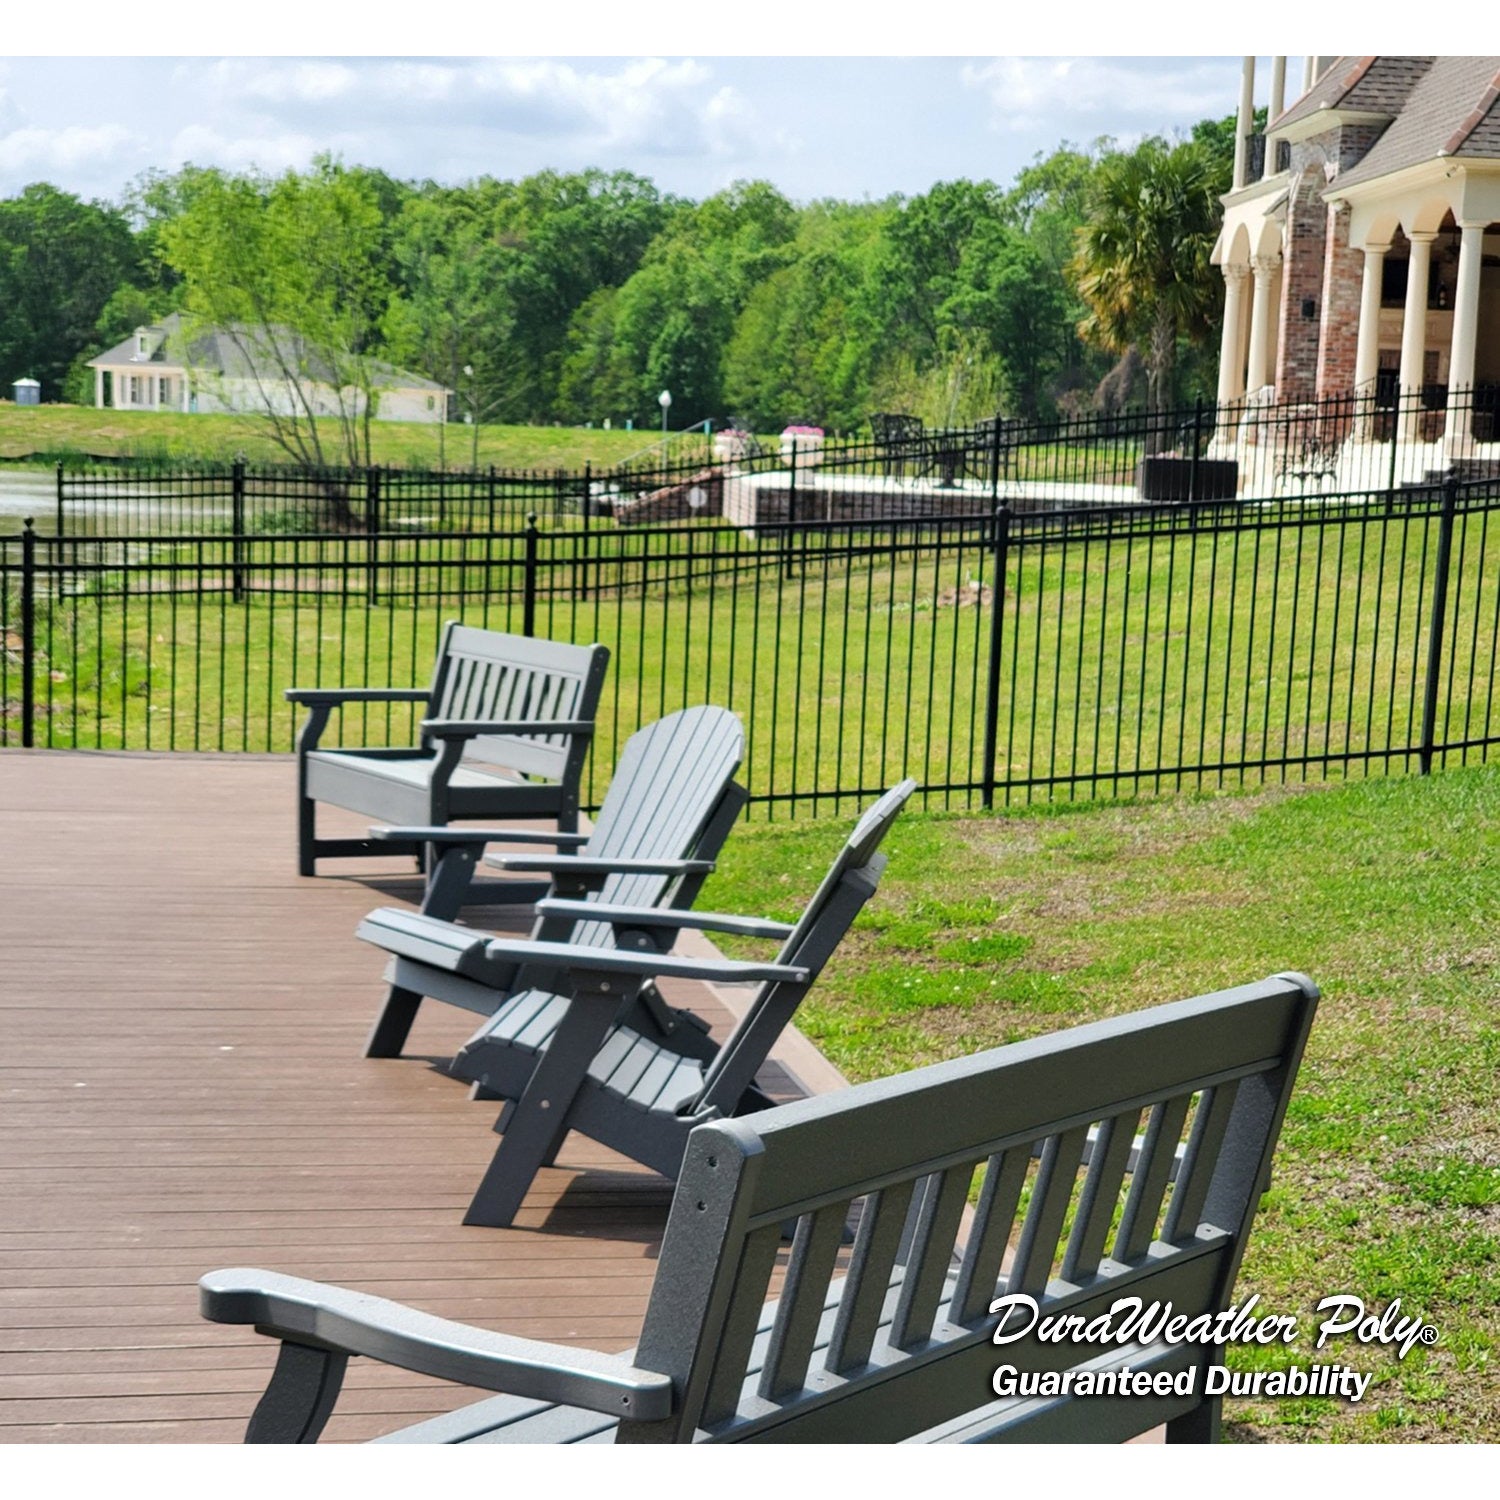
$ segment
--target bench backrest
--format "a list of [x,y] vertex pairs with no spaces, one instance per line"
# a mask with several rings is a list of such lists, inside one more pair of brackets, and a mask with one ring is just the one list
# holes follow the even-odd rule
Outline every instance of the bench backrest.
[[[1041,1342],[1033,1335],[997,1349],[991,1301],[1012,1292],[1032,1295],[1043,1313],[1101,1314],[1122,1296],[1172,1303],[1176,1312],[1221,1311],[1228,1303],[1316,1004],[1317,989],[1302,975],[1287,975],[1026,1042],[755,1115],[703,1125],[691,1134],[635,1363],[672,1375],[681,1403],[671,1421],[620,1428],[619,1440],[744,1439],[827,1441],[889,1440],[981,1419],[987,1435],[1050,1413],[1043,1435],[1125,1437],[1141,1429],[1147,1405],[1133,1400],[996,1401],[990,1379],[1002,1362],[1024,1370],[1061,1369],[1111,1351],[1108,1345]],[[779,1302],[765,1306],[786,1222],[797,1223]],[[841,1269],[841,1234],[853,1214],[859,1228]],[[1214,1349],[1181,1345],[1181,1359],[1208,1364]],[[977,1204],[961,1244],[966,1205],[977,1188]],[[1019,1435],[1042,1435],[1033,1419]]]
[[807,979],[799,983],[772,981],[761,986],[709,1067],[696,1102],[682,1106],[683,1113],[716,1107],[728,1114],[755,1077],[806,994],[876,888],[887,861],[879,847],[917,785],[909,777],[882,795],[860,818],[778,954],[777,962],[807,970]]
[[[448,623],[445,628],[430,690],[427,718],[475,721],[592,721],[597,712],[609,655],[604,645],[579,646]],[[463,759],[504,767],[527,775],[576,784],[590,743],[587,736],[556,734],[479,736],[466,743]]]

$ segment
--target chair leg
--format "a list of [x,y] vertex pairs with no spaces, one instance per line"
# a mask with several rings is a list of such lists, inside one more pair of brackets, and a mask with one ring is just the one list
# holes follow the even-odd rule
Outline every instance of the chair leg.
[[512,1223],[538,1171],[553,1158],[568,1128],[571,1106],[586,1076],[587,1070],[613,1020],[614,1006],[607,1003],[574,1000],[511,1114],[504,1133],[465,1216],[464,1224],[504,1228]]
[[418,992],[393,985],[367,1039],[364,1054],[367,1058],[393,1058],[401,1055],[423,998]]

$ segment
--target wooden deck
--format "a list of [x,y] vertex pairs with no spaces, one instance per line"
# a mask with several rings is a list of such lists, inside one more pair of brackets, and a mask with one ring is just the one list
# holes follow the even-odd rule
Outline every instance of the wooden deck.
[[[420,894],[397,861],[335,862],[333,878],[294,875],[294,764],[286,757],[0,752],[0,1314],[0,1442],[237,1442],[273,1362],[271,1341],[198,1318],[195,1280],[217,1266],[258,1265],[350,1285],[500,1330],[605,1349],[626,1348],[638,1335],[670,1192],[664,1181],[574,1135],[535,1186],[515,1229],[464,1228],[460,1217],[492,1148],[494,1111],[436,1069],[472,1029],[471,1018],[442,1005],[424,1007],[406,1059],[368,1062],[360,1051],[379,999],[383,956],[351,935],[370,907]],[[365,1438],[474,1399],[470,1391],[355,1361],[328,1440]],[[728,1015],[706,989],[674,992],[724,1025]],[[796,1091],[784,1073],[771,1086]]]

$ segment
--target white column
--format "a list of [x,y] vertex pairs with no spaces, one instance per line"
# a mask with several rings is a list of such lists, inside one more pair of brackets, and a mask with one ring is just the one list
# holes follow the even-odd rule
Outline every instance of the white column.
[[1374,392],[1379,370],[1379,324],[1384,260],[1390,244],[1365,246],[1361,298],[1354,373],[1358,436],[1367,438],[1373,409]]
[[104,371],[100,368],[96,368],[95,375],[95,402],[96,408],[103,408],[105,404],[104,399]]
[[1236,191],[1245,186],[1247,174],[1247,137],[1253,129],[1254,111],[1254,87],[1255,57],[1249,56],[1243,59],[1240,97],[1236,129],[1232,187]]
[[1448,381],[1448,399],[1445,430],[1450,453],[1467,447],[1471,436],[1472,391],[1475,373],[1481,266],[1485,222],[1465,223],[1460,221],[1461,234],[1454,306]]
[[1254,279],[1253,286],[1247,379],[1247,391],[1252,394],[1271,383],[1270,333],[1274,312],[1272,305],[1272,287],[1280,256],[1253,256],[1251,263]]
[[1305,57],[1303,65],[1303,92],[1306,93],[1312,86],[1315,80],[1315,65],[1316,59],[1312,57]]
[[1427,295],[1432,245],[1436,237],[1436,231],[1410,231],[1408,237],[1411,245],[1404,312],[1399,379],[1403,413],[1402,432],[1408,440],[1415,439],[1420,413],[1420,392],[1423,381],[1423,358],[1426,343]]
[[1245,360],[1241,334],[1243,319],[1243,291],[1249,267],[1239,264],[1226,264],[1222,268],[1225,284],[1224,326],[1222,335],[1217,394],[1218,403],[1223,406],[1244,394]]
[[1277,144],[1271,137],[1269,131],[1270,124],[1284,111],[1286,57],[1273,57],[1271,89],[1267,115],[1267,136],[1265,144],[1263,178],[1271,177],[1276,171]]

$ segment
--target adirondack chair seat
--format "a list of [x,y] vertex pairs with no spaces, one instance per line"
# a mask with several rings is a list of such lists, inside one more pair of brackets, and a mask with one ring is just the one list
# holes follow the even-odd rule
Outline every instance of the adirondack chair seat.
[[[609,655],[603,645],[577,646],[447,623],[428,689],[322,687],[285,689],[286,699],[308,710],[298,736],[298,868],[301,875],[314,875],[318,858],[424,852],[420,842],[317,837],[316,808],[321,801],[393,823],[443,826],[455,819],[553,818],[562,832],[576,831],[580,808],[581,780]],[[322,746],[333,711],[377,703],[420,705],[420,741],[415,746]]]
[[[202,1315],[281,1340],[276,1369],[245,1435],[250,1442],[315,1442],[336,1402],[348,1357],[359,1355],[496,1394],[385,1438],[395,1442],[842,1442],[1121,1441],[1165,1424],[1168,1442],[1215,1441],[1223,1402],[1205,1383],[1225,1352],[1210,1340],[1120,1344],[1049,1339],[1040,1322],[1000,1311],[997,1299],[1030,1300],[1039,1316],[1091,1325],[1127,1299],[1170,1307],[1186,1323],[1219,1320],[1229,1307],[1315,1012],[1319,991],[1303,974],[1284,975],[1053,1034],[693,1130],[673,1199],[638,1346],[618,1356],[490,1332],[346,1289],[254,1269],[218,1270],[199,1282]],[[1003,1364],[1022,1372],[1191,1373],[1187,1385],[1140,1395],[997,1396],[991,1380]],[[788,1220],[796,1224],[777,1299],[770,1298]],[[847,1261],[839,1253],[849,1224],[857,1225]]]
[[[496,828],[450,829],[428,826],[371,829],[372,840],[391,839],[431,848],[435,853],[421,913],[383,907],[367,915],[356,933],[392,956],[385,976],[390,987],[365,1049],[367,1057],[398,1057],[424,998],[436,999],[487,1017],[515,990],[549,987],[553,971],[540,965],[542,949],[529,943],[505,954],[491,948],[489,934],[453,921],[465,904],[497,885],[520,884],[535,901],[539,885],[533,881],[471,883],[479,859],[511,876],[540,876],[540,894],[588,900],[540,901],[531,939],[537,944],[607,946],[617,942],[614,926],[598,914],[622,901],[646,907],[691,905],[748,796],[732,779],[743,753],[743,728],[731,712],[711,705],[677,711],[637,731],[627,742],[592,829],[587,836]],[[640,979],[631,1003],[663,1032],[679,1029],[678,1015]],[[484,856],[488,841],[556,845],[568,853],[516,850]],[[625,947],[671,946],[643,928],[625,936]],[[682,1027],[687,1046],[704,1028]]]

